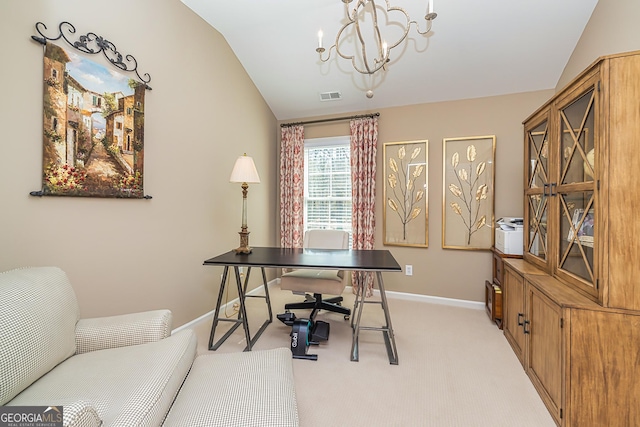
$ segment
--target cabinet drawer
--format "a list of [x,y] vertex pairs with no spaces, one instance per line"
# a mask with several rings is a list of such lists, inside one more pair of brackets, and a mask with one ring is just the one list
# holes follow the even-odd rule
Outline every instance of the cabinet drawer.
[[485,281],[485,300],[486,310],[489,317],[492,321],[496,322],[500,329],[502,329],[503,307],[502,295],[502,291],[501,287],[496,284],[489,281]]

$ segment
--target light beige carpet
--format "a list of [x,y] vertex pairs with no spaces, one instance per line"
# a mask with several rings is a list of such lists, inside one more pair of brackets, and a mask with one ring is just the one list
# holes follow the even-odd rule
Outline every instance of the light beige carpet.
[[[554,423],[502,333],[488,318],[484,310],[470,309],[388,297],[400,364],[390,366],[381,331],[362,331],[360,341],[360,362],[350,362],[351,328],[340,314],[321,312],[316,319],[331,323],[330,339],[319,346],[310,346],[309,353],[318,354],[318,361],[293,359],[300,423],[302,427],[323,426],[344,426],[525,427],[554,427]],[[289,346],[291,329],[275,318],[276,313],[281,313],[286,302],[301,301],[301,297],[279,289],[277,285],[270,288],[274,319],[254,346],[254,350]],[[265,300],[252,298],[247,301],[251,334],[255,333],[267,314]],[[363,313],[363,325],[379,326],[383,324],[382,310],[378,304],[366,304]],[[241,352],[245,345],[243,331],[240,327],[216,352]],[[194,326],[199,342],[199,353],[207,352],[211,322],[210,318]],[[346,290],[344,306],[352,307],[354,297]],[[216,332],[216,340],[231,325],[226,322]],[[298,318],[308,315],[308,311],[297,311]]]

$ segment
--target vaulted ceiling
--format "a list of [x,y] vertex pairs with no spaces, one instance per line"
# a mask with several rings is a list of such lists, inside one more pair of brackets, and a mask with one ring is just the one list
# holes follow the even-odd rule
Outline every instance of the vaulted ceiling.
[[[333,44],[340,27],[346,22],[346,8],[353,9],[358,0],[346,5],[340,0],[181,0],[223,35],[277,118],[282,120],[376,109],[397,106],[490,96],[554,88],[596,5],[596,0],[434,0],[434,10],[438,15],[428,36],[419,35],[412,24],[407,43],[391,51],[387,70],[372,78],[356,72],[349,61],[334,55],[325,63],[320,62],[317,51],[319,29],[324,32],[323,45],[327,48]],[[427,0],[389,0],[391,6],[402,6],[424,31]],[[381,26],[382,37],[396,38],[398,11],[389,14],[391,25],[388,30]],[[341,100],[321,101],[320,93],[340,92]],[[383,22],[387,5],[384,0],[374,0]],[[348,50],[353,40],[344,40],[344,50]],[[364,94],[370,88],[375,95],[369,99]]]

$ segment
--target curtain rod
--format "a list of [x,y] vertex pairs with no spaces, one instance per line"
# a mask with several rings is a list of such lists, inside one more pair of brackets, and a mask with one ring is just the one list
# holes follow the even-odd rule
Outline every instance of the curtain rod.
[[336,118],[324,119],[309,121],[289,123],[285,123],[280,125],[282,127],[288,127],[298,125],[314,124],[328,122],[354,119],[379,117],[381,113],[377,112],[369,114],[362,115],[358,115],[342,117]]

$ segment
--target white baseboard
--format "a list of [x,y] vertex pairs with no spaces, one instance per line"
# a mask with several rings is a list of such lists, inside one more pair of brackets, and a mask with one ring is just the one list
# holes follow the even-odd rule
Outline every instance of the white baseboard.
[[[437,304],[453,306],[472,309],[484,310],[485,306],[484,302],[457,299],[434,296],[415,294],[393,291],[385,291],[388,298],[407,300]],[[379,295],[379,291],[374,289],[374,295]]]
[[[485,306],[483,302],[456,299],[434,296],[424,295],[393,291],[386,291],[387,297],[391,299],[399,299],[436,304],[453,306],[472,309],[484,310]],[[215,310],[212,310],[189,322],[174,329],[171,333],[175,333],[181,330],[193,327],[201,322],[209,320],[213,317]],[[221,306],[221,311],[224,311],[227,307],[231,307],[238,302],[238,298],[237,298]],[[279,279],[277,278],[268,282],[269,288],[279,283]],[[247,293],[250,295],[259,292],[261,287],[257,287]],[[379,290],[374,289],[374,295],[379,297]],[[352,287],[348,286],[344,291],[352,292]]]
[[[186,329],[191,328],[195,326],[204,321],[212,319],[214,315],[215,309],[214,309],[187,323],[176,328],[172,330],[172,334],[180,331]],[[239,302],[238,297],[232,300],[221,306],[220,311],[224,312],[227,307],[233,307],[234,304]],[[268,287],[270,288],[277,283],[280,283],[278,278],[272,280],[267,283]],[[260,291],[261,287],[260,285],[247,293],[249,295],[255,294]]]

